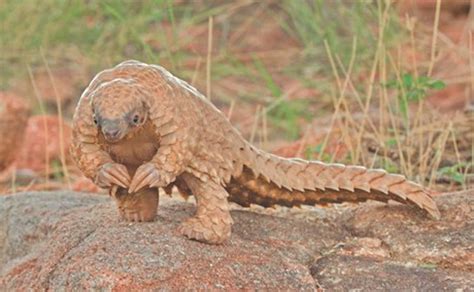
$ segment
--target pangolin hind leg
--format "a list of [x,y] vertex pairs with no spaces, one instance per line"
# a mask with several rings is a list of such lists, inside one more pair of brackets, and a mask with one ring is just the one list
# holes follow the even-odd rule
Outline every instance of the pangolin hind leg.
[[158,188],[145,188],[137,192],[129,194],[127,189],[123,188],[118,188],[115,193],[116,194],[111,194],[114,198],[116,202],[121,218],[127,221],[142,222],[146,221],[146,222],[154,220],[157,214],[158,205],[159,201],[159,193]]
[[231,227],[233,222],[229,210],[229,204],[227,200],[228,194],[224,188],[215,182],[210,181],[204,182],[189,173],[183,173],[182,177],[196,199],[197,204],[197,208],[195,216],[182,223],[178,231],[189,238],[203,242],[213,244],[219,244],[224,242],[230,237],[231,231]]

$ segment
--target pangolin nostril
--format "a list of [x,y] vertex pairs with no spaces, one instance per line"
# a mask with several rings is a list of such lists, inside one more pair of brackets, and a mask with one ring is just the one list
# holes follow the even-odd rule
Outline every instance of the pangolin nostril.
[[109,137],[110,138],[117,138],[119,136],[120,132],[120,130],[118,129],[114,129],[112,130],[108,130],[104,131],[105,136]]

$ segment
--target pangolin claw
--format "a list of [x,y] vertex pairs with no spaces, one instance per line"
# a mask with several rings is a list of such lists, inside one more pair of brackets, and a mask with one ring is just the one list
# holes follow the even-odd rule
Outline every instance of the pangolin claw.
[[110,187],[113,185],[117,185],[126,188],[129,186],[131,180],[126,167],[124,165],[117,163],[105,163],[100,169],[98,173],[96,178],[96,182],[99,186],[104,187]]
[[138,168],[133,178],[128,191],[129,193],[133,193],[145,187],[145,186],[156,187],[160,180],[160,176],[158,170],[153,163],[145,163]]

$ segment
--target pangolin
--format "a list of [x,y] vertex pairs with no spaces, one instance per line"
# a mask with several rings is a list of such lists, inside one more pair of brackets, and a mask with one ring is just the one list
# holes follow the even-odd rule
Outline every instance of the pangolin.
[[71,152],[80,169],[99,186],[110,190],[124,219],[136,221],[152,221],[156,214],[160,187],[168,193],[175,185],[183,196],[195,195],[197,207],[196,215],[179,225],[179,231],[188,238],[212,244],[224,243],[230,236],[233,221],[229,211],[229,201],[245,206],[256,204],[267,207],[275,205],[292,206],[373,200],[385,202],[391,200],[416,206],[436,218],[441,216],[428,190],[400,175],[390,174],[380,169],[367,169],[363,167],[284,158],[263,151],[248,143],[221,112],[204,96],[186,82],[177,78],[162,67],[129,60],[96,75],[81,96],[73,118],[73,140]]

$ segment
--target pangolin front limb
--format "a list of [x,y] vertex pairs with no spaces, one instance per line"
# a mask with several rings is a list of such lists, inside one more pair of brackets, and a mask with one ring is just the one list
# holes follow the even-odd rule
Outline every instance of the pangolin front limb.
[[[118,206],[132,206],[130,214],[142,209],[141,216],[149,220],[156,215],[143,205],[157,205],[152,195],[157,188],[164,188],[168,193],[172,186],[176,186],[184,196],[193,195],[197,198],[197,211],[195,216],[182,224],[179,231],[187,237],[208,243],[219,244],[229,238],[232,222],[229,211],[228,200],[246,206],[253,203],[265,206],[280,205],[291,206],[374,200],[385,202],[391,200],[413,205],[427,212],[437,219],[440,215],[429,191],[399,175],[389,174],[382,170],[369,170],[362,167],[283,158],[264,152],[247,143],[220,111],[193,87],[172,75],[162,67],[134,61],[126,61],[113,68],[99,73],[84,92],[75,113],[72,153],[79,167],[86,175],[103,186],[117,189],[117,184],[122,187],[117,198]],[[134,220],[135,216],[124,216],[127,220]],[[103,166],[114,165],[114,169]],[[139,202],[130,205],[126,202]]]

